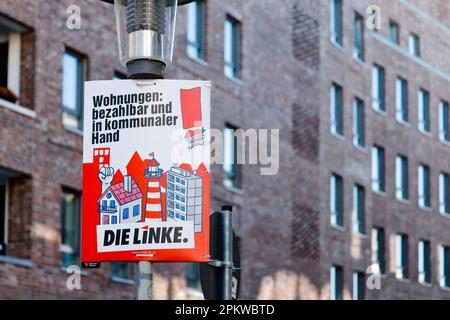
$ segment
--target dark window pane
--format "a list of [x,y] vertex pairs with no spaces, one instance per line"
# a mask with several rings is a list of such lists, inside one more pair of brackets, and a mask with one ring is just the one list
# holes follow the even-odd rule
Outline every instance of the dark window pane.
[[62,200],[61,227],[61,250],[62,264],[65,268],[71,265],[79,265],[80,247],[80,223],[81,197],[79,193],[68,191],[63,191]]
[[6,184],[2,184],[0,181],[0,255],[6,255],[6,246],[7,242],[5,228],[7,227],[7,223],[6,218],[7,220],[6,211]]

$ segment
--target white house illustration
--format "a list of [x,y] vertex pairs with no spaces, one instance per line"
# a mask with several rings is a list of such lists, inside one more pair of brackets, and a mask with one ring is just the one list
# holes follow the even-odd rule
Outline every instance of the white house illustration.
[[143,195],[136,182],[131,176],[124,176],[124,181],[113,185],[106,188],[98,200],[98,204],[100,215],[102,225],[109,224],[131,223],[140,222],[142,219],[142,201]]
[[167,220],[184,221],[192,221],[194,225],[194,231],[197,233],[202,231],[202,178],[191,172],[178,167],[172,167],[170,171],[167,172],[167,188],[166,192],[167,204]]

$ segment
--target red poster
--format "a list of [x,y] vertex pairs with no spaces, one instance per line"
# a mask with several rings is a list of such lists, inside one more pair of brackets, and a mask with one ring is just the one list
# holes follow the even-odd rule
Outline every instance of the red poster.
[[150,86],[137,86],[134,80],[87,81],[85,91],[83,177],[82,243],[82,261],[87,262],[148,260],[153,261],[209,261],[210,171],[209,166],[209,151],[210,87],[209,82],[164,80],[152,81]]

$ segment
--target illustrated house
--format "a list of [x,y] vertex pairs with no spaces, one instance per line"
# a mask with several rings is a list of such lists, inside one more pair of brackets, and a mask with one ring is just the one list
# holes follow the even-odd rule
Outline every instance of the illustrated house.
[[124,176],[124,180],[107,188],[98,200],[98,204],[100,215],[102,225],[109,224],[131,223],[140,222],[142,218],[142,201],[143,195],[136,182],[131,176]]
[[166,193],[167,201],[167,206],[166,210],[167,214],[167,220],[186,221],[193,221],[194,225],[194,232],[202,232],[202,178],[184,169],[176,167],[172,167],[170,171],[167,172],[167,188]]

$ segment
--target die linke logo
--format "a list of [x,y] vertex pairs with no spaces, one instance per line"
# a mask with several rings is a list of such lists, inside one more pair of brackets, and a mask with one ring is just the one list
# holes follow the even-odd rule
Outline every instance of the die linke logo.
[[[209,200],[210,184],[209,159],[205,160],[202,155],[209,155],[209,116],[210,93],[209,82],[155,80],[155,85],[147,87],[137,86],[134,80],[98,81],[86,83],[86,99],[83,177],[83,208],[82,261],[130,261],[143,259],[166,261],[207,261],[209,252]],[[173,162],[172,151],[181,144],[185,152]],[[173,130],[180,130],[184,134],[181,141],[172,141]],[[108,136],[112,132],[116,139],[106,139],[103,144],[95,137]],[[158,122],[162,116],[176,120]],[[143,110],[139,113],[127,113],[122,110]],[[120,124],[110,128],[111,121]]]

